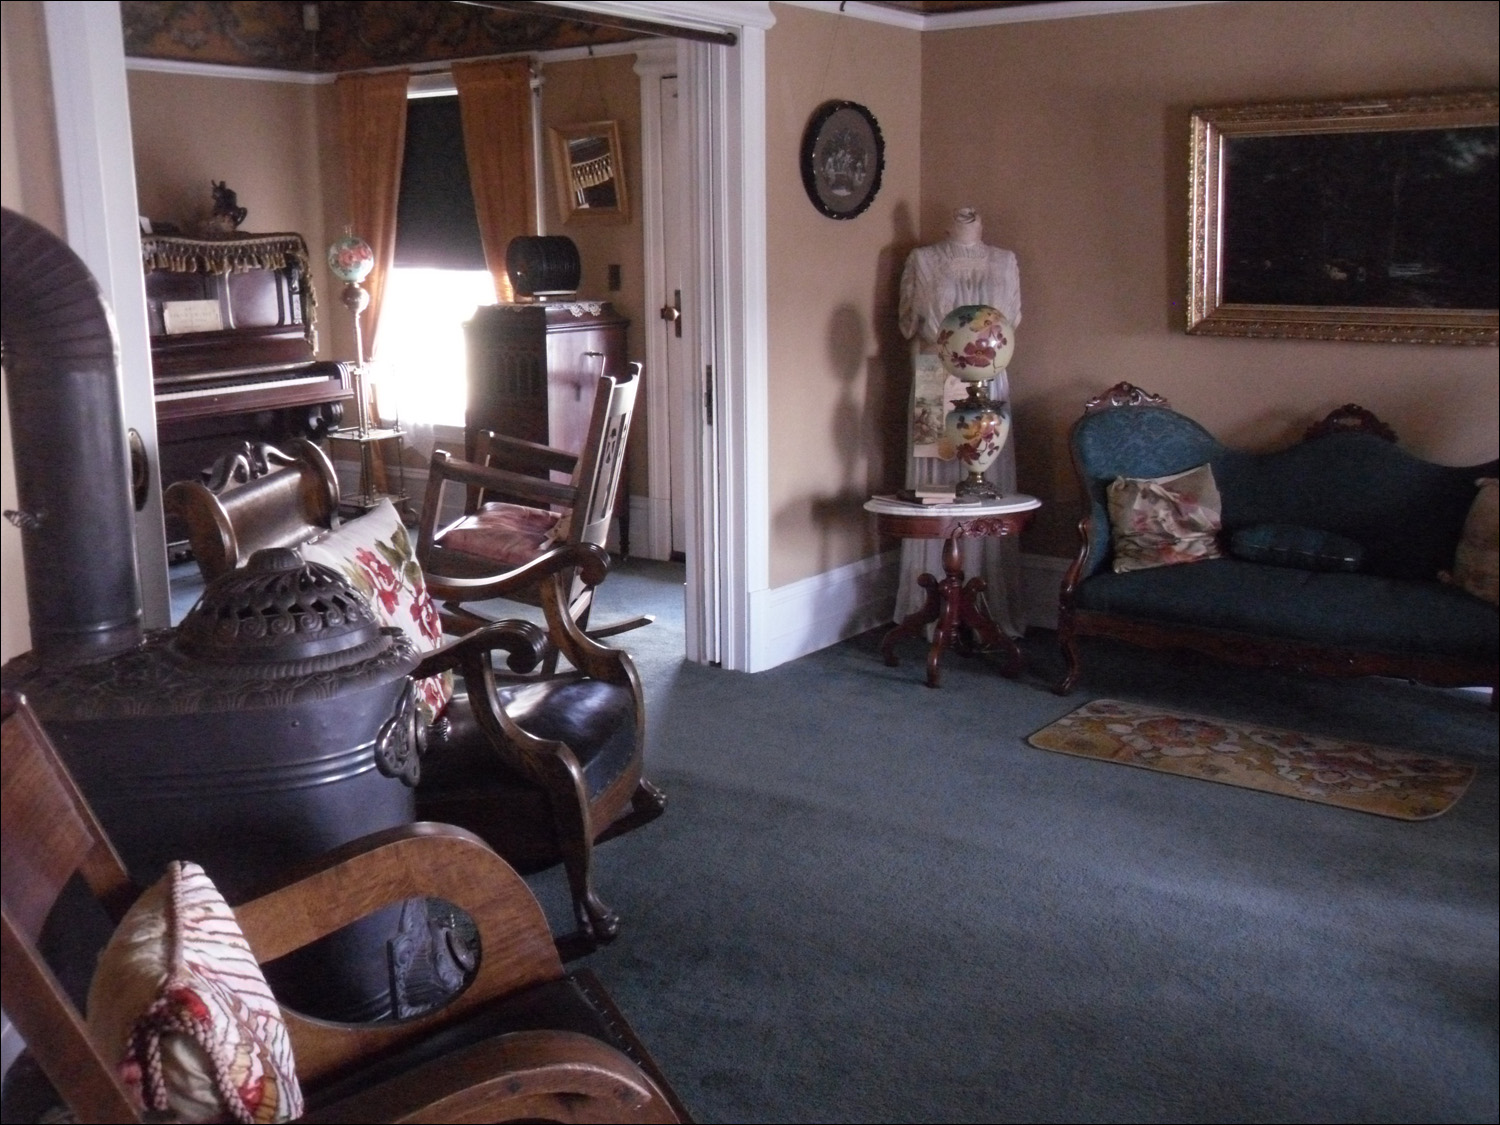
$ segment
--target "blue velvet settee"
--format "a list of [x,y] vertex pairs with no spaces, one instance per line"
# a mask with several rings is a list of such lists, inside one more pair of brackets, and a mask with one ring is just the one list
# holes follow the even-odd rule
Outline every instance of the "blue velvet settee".
[[[1498,464],[1449,468],[1421,460],[1397,448],[1393,432],[1370,413],[1352,405],[1336,410],[1291,448],[1259,455],[1230,449],[1158,397],[1123,382],[1090,403],[1071,433],[1072,458],[1087,500],[1079,553],[1065,576],[1060,599],[1059,637],[1067,667],[1059,692],[1070,692],[1080,676],[1079,638],[1101,635],[1153,648],[1179,648],[1234,662],[1340,676],[1390,676],[1443,686],[1490,686],[1494,706],[1500,634],[1496,607],[1437,576],[1449,570],[1481,477],[1495,477]],[[1110,486],[1118,478],[1160,478],[1208,464],[1222,505],[1221,558],[1115,573],[1110,521]],[[1347,545],[1348,558],[1320,558],[1330,543]]]

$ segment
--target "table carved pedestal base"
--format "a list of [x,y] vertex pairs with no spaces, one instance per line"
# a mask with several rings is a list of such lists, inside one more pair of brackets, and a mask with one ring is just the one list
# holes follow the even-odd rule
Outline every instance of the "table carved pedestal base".
[[960,544],[963,539],[1018,535],[1040,503],[1032,497],[1010,496],[991,503],[966,508],[973,516],[966,519],[964,505],[925,509],[877,496],[865,506],[876,515],[880,532],[904,538],[944,538],[942,578],[923,573],[917,581],[926,592],[923,606],[891,629],[881,642],[880,652],[887,666],[898,666],[895,644],[906,637],[923,637],[929,623],[935,627],[927,658],[927,686],[940,687],[940,662],[943,652],[950,647],[964,655],[987,653],[1000,655],[1000,673],[1013,678],[1019,674],[1023,662],[1018,646],[993,622],[983,599],[987,584],[982,577],[964,578]]

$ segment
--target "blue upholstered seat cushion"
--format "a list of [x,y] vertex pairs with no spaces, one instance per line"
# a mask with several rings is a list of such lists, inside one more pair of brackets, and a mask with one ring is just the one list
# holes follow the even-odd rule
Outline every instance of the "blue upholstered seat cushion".
[[1369,651],[1402,652],[1494,659],[1500,640],[1500,620],[1492,607],[1456,588],[1438,582],[1395,579],[1376,575],[1302,570],[1226,558],[1191,565],[1120,574],[1100,572],[1081,584],[1077,592],[1076,608],[1137,618],[1160,624],[1206,628]]
[[1364,547],[1356,541],[1334,533],[1296,525],[1275,523],[1253,525],[1236,531],[1230,539],[1230,554],[1243,560],[1316,571],[1337,571],[1354,572],[1361,569],[1365,555]]

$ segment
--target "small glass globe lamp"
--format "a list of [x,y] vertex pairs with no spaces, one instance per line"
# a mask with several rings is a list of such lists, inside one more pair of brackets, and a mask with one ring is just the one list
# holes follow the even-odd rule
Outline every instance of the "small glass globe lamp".
[[345,283],[341,295],[341,302],[350,310],[354,321],[357,428],[361,436],[368,434],[369,428],[361,317],[370,302],[370,296],[361,284],[373,270],[375,262],[373,251],[369,244],[346,227],[344,234],[329,247],[328,264],[332,273]]

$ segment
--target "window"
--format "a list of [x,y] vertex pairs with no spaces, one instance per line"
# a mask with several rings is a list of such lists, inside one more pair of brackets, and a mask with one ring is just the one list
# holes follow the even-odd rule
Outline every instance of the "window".
[[478,306],[496,303],[492,274],[486,271],[396,266],[390,275],[385,294],[374,374],[383,414],[414,422],[463,426],[466,404],[466,357],[463,327]]
[[497,301],[492,276],[487,270],[470,186],[457,96],[423,97],[409,101],[398,211],[394,266],[384,294],[373,374],[383,415],[421,423],[463,425],[466,400],[466,364],[463,326],[477,307]]

